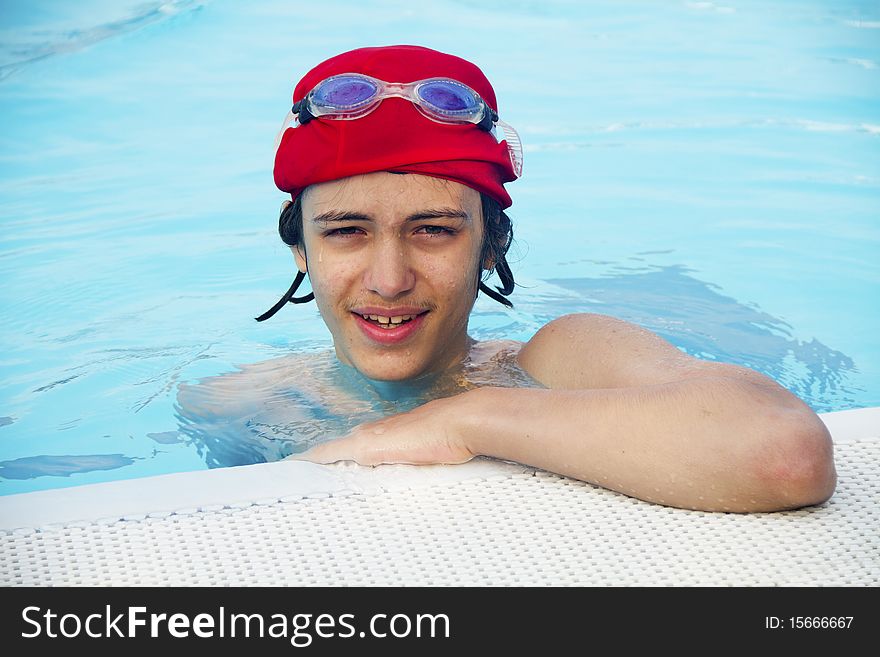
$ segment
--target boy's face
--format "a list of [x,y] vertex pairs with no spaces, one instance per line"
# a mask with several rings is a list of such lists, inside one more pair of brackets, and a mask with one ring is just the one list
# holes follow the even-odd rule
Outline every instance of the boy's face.
[[304,248],[293,249],[300,271],[308,271],[318,308],[332,335],[338,358],[374,380],[400,381],[443,370],[467,353],[467,322],[477,291],[483,228],[480,196],[475,190],[455,182],[414,174],[401,175],[380,172],[314,185],[307,189],[302,200]]

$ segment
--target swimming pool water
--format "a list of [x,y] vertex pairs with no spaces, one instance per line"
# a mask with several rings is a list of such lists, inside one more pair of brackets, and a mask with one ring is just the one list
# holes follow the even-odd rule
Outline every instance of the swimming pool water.
[[690,354],[755,367],[791,389],[819,412],[880,405],[880,102],[880,6],[875,2],[590,2],[511,0],[353,3],[103,2],[0,4],[0,290],[3,312],[0,394],[0,495],[207,467],[204,458],[181,430],[174,404],[179,385],[294,351],[320,351],[331,341],[313,306],[288,307],[267,323],[253,322],[289,285],[294,262],[275,232],[282,195],[271,182],[272,144],[296,80],[313,65],[334,53],[368,44],[417,43],[471,58],[484,69],[496,88],[502,117],[520,131],[525,147],[525,176],[510,186],[517,243],[511,262],[519,284],[513,312],[481,297],[472,320],[473,337],[524,339],[557,315],[578,311],[608,313],[653,329]]

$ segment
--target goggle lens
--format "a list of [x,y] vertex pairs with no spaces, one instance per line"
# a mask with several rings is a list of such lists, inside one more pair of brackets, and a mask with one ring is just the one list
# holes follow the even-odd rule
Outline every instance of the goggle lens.
[[431,105],[440,112],[452,114],[473,112],[481,107],[471,92],[464,87],[451,82],[439,81],[433,81],[420,86],[418,93],[421,100]]
[[313,91],[312,101],[320,106],[328,108],[348,108],[356,106],[370,100],[378,94],[378,87],[369,80],[363,78],[345,77],[339,77],[327,80]]

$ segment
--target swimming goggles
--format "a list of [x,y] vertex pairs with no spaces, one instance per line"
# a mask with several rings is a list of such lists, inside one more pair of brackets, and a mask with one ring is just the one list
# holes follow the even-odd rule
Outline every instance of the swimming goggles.
[[[371,113],[387,98],[400,98],[411,101],[426,118],[442,123],[453,124],[473,124],[494,136],[498,141],[505,140],[516,177],[522,176],[522,147],[520,138],[512,126],[500,120],[497,113],[473,89],[458,81],[446,78],[432,78],[409,83],[390,83],[363,74],[346,73],[324,79],[302,99],[295,104],[286,118],[276,141],[276,151],[285,129],[306,124],[317,117],[338,120],[359,119]],[[502,129],[503,137],[499,139],[496,128]]]

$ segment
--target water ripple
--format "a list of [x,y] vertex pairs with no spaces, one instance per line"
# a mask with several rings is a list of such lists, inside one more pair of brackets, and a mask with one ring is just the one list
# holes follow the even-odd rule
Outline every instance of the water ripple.
[[775,380],[805,401],[818,413],[849,407],[860,390],[850,382],[850,377],[859,371],[851,357],[812,338],[803,341],[795,335],[793,327],[783,320],[721,293],[720,288],[689,275],[687,268],[680,265],[642,269],[615,268],[616,274],[607,277],[554,279],[547,281],[564,292],[549,291],[530,302],[531,309],[548,320],[567,312],[598,312],[630,321],[654,331],[687,353],[705,359],[742,364],[758,371]]
[[824,121],[801,118],[782,119],[776,118],[753,118],[729,120],[644,120],[588,125],[571,123],[567,125],[535,125],[522,132],[538,140],[542,136],[567,138],[560,141],[543,143],[534,141],[524,146],[524,151],[563,150],[574,150],[579,148],[614,145],[619,146],[624,144],[594,143],[577,143],[570,140],[579,136],[642,131],[736,130],[741,129],[786,129],[810,132],[841,133],[862,133],[872,135],[880,135],[880,125],[862,122],[851,123]]
[[88,27],[72,29],[50,34],[47,41],[45,28],[28,33],[17,30],[11,35],[5,29],[4,40],[6,44],[0,50],[0,82],[18,70],[28,65],[56,55],[61,55],[79,51],[92,45],[113,37],[132,32],[143,27],[185,12],[200,8],[205,3],[194,0],[167,0],[169,1],[136,6],[136,13],[117,20]]
[[848,26],[863,29],[880,29],[880,21],[864,20],[847,20],[843,22]]

